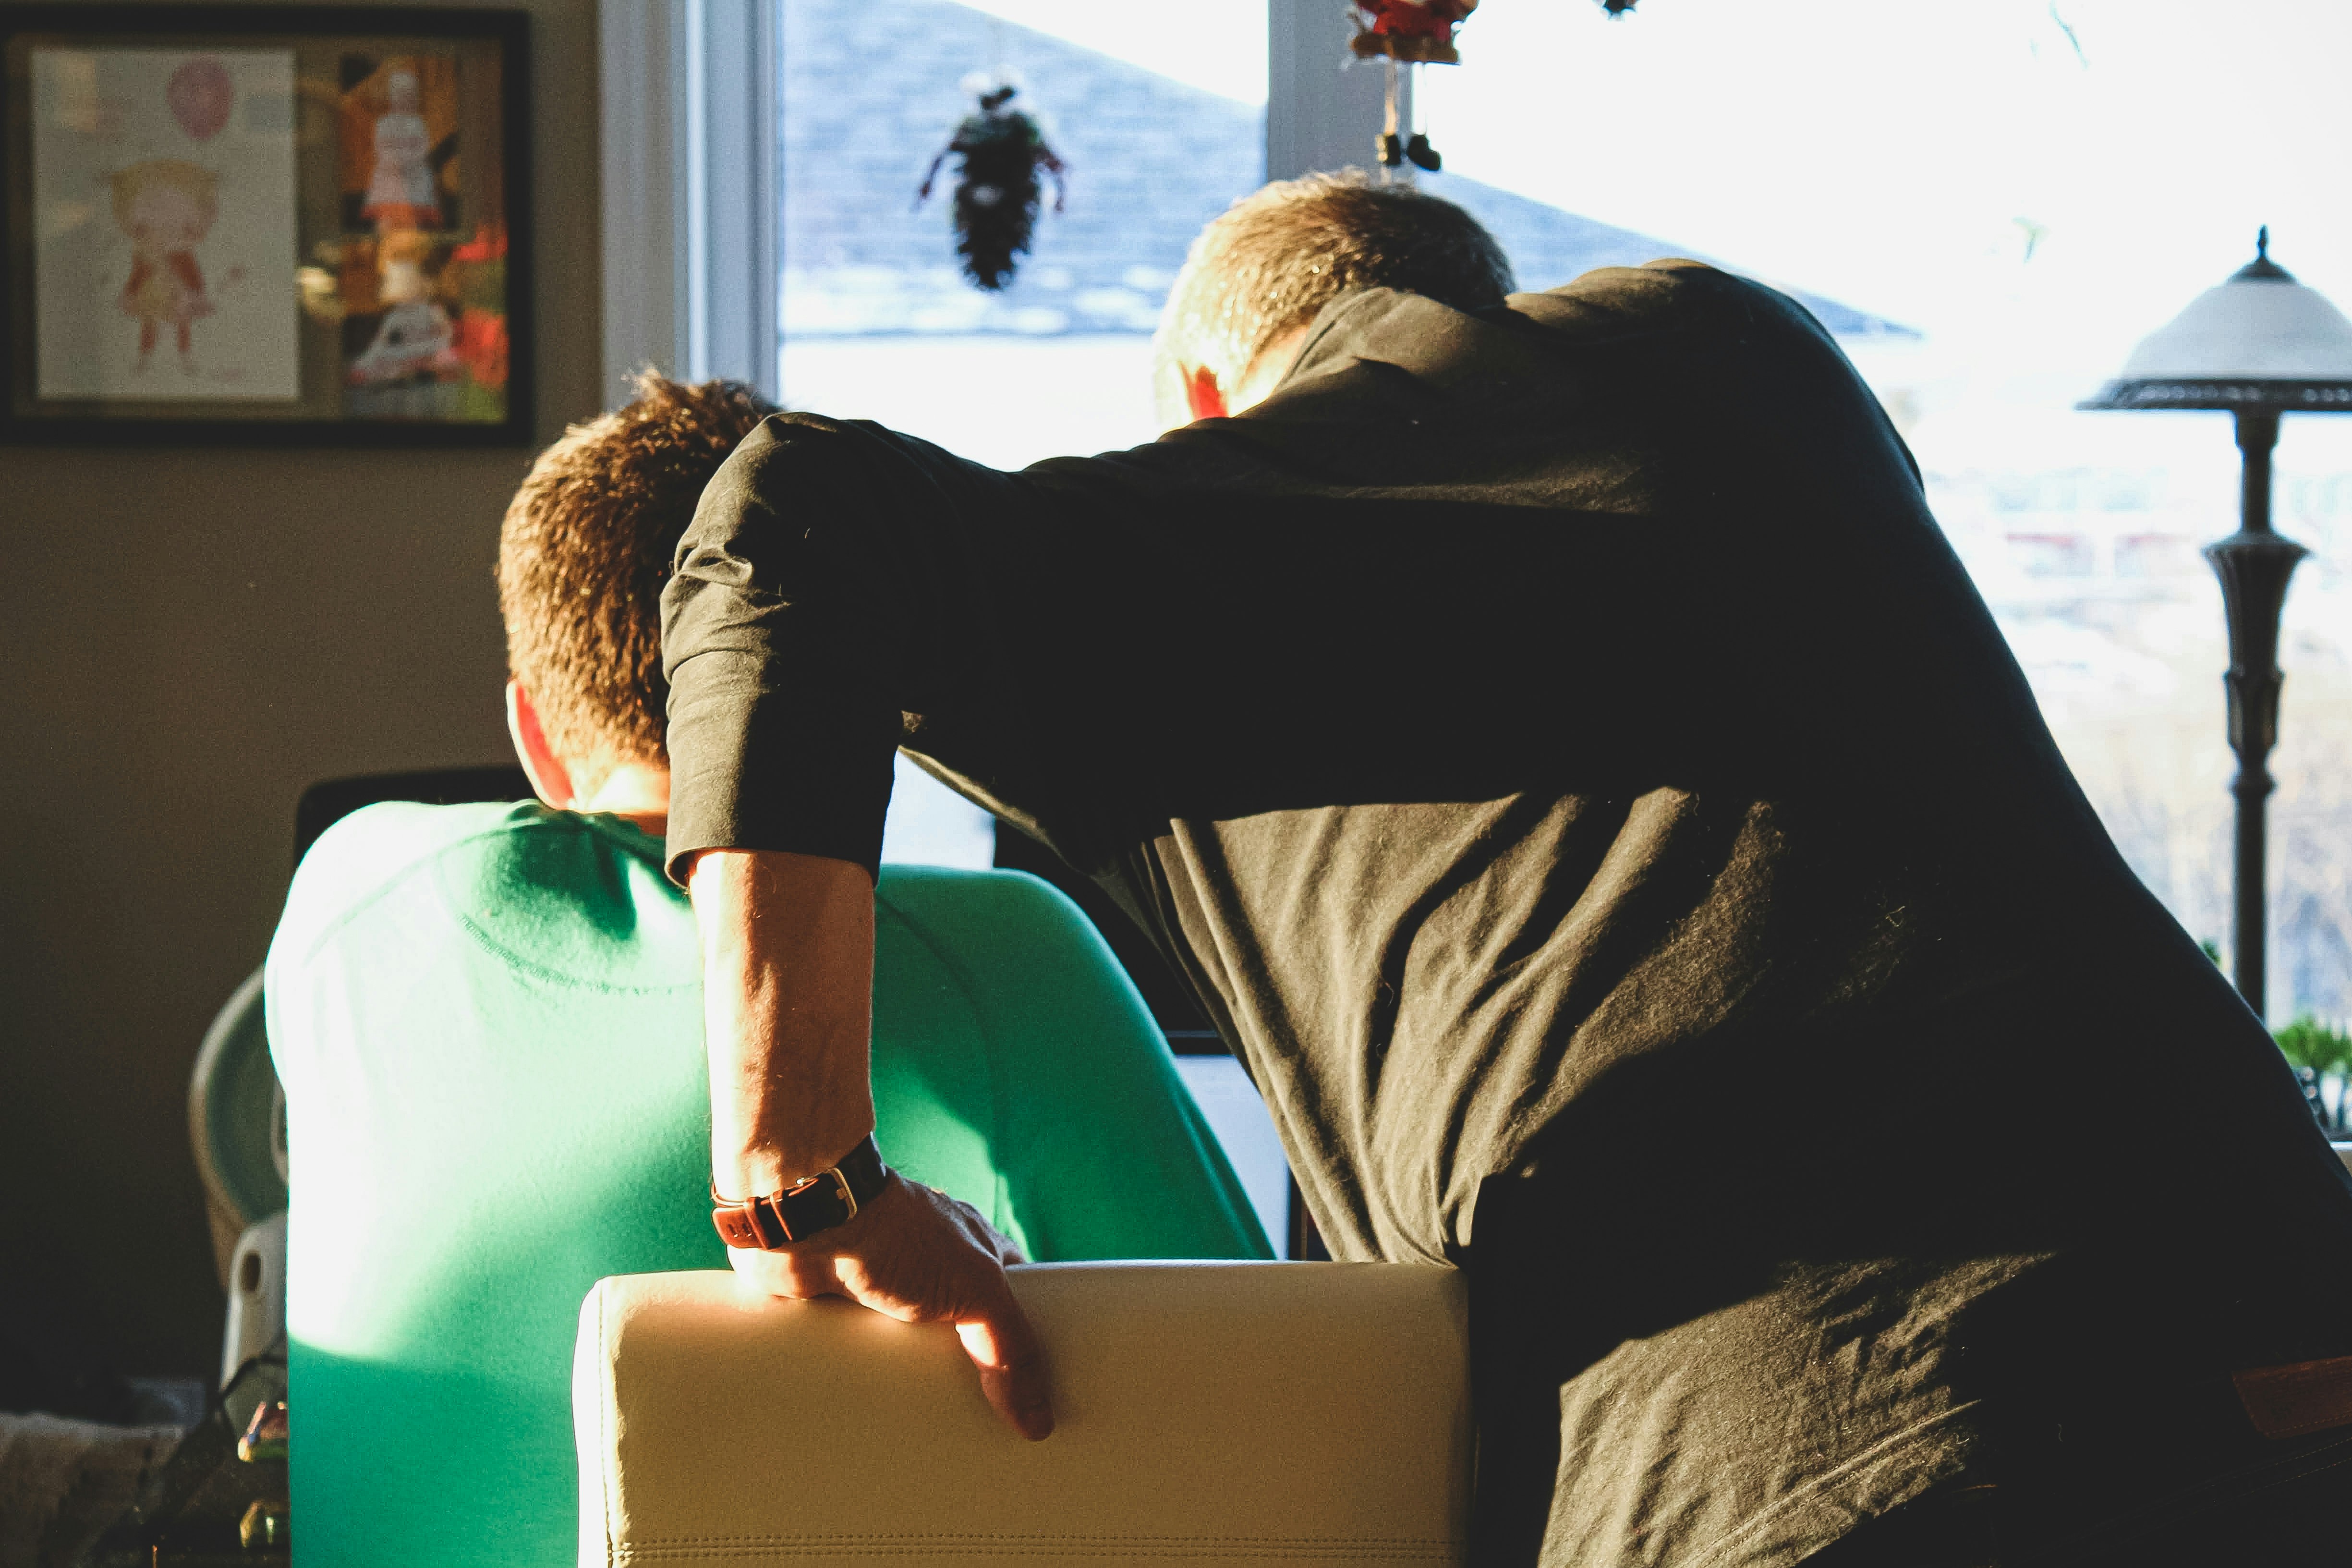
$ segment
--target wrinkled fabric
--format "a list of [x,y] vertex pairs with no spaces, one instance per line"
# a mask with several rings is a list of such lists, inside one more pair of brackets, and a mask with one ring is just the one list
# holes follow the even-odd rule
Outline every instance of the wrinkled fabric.
[[[664,598],[674,765],[671,863],[716,846],[877,859],[893,745],[1098,880],[1158,940],[1263,1089],[1318,1224],[1338,1257],[1453,1262],[1471,1270],[1483,1561],[1591,1564],[1785,1564],[1940,1485],[2129,1494],[2176,1474],[2154,1450],[2225,1369],[2352,1351],[2352,1194],[2264,1031],[2122,864],[2062,762],[1997,629],[1928,513],[1910,457],[1833,343],[1785,297],[1688,262],[1603,271],[1475,316],[1384,289],[1334,301],[1274,398],[1132,451],[997,474],[875,426],[784,415],[751,437],[709,489]],[[2096,1464],[2063,1434],[2115,1430]]]

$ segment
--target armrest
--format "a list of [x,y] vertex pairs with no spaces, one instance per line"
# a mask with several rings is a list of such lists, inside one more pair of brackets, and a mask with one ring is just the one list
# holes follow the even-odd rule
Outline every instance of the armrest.
[[904,1325],[839,1301],[793,1302],[746,1296],[726,1272],[607,1278],[584,1300],[575,1363],[575,1417],[582,1464],[582,1560],[584,1564],[912,1563],[1001,1568],[1016,1562],[1200,1563],[1354,1559],[1435,1565],[1463,1560],[1469,1498],[1471,1436],[1462,1279],[1454,1270],[1394,1264],[1073,1264],[1015,1268],[1012,1282],[1048,1349],[1058,1426],[1044,1444],[1026,1444],[995,1420],[950,1328]]

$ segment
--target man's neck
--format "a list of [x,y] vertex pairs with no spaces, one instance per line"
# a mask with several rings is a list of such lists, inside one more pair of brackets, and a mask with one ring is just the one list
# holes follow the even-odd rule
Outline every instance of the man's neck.
[[665,837],[669,805],[670,774],[666,768],[631,762],[615,766],[586,800],[575,799],[572,808],[583,814],[619,816],[651,836]]
[[1272,341],[1257,354],[1227,401],[1229,413],[1237,414],[1265,400],[1274,393],[1295,366],[1313,323],[1305,323],[1293,328]]

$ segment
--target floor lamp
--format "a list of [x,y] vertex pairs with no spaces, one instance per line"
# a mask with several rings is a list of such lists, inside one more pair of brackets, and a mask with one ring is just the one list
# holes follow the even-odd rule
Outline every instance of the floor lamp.
[[2277,655],[2281,614],[2293,572],[2307,551],[2274,531],[2272,522],[2272,458],[2282,415],[2291,412],[2352,414],[2352,320],[2267,258],[2267,228],[2258,234],[2255,258],[2135,347],[2120,375],[2078,406],[2089,410],[2225,410],[2232,413],[2242,461],[2240,529],[2204,550],[2221,583],[2229,632],[2228,734],[2240,766],[2231,788],[2236,803],[2233,961],[2236,987],[2259,1016],[2265,1009],[2267,798],[2274,785],[2266,761],[2276,741],[2282,681]]

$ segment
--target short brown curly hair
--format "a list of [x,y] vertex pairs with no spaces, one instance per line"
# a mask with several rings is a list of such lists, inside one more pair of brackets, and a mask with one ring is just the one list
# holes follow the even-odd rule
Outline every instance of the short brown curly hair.
[[[658,595],[705,486],[743,437],[776,409],[746,385],[724,380],[686,386],[648,370],[637,378],[635,399],[619,410],[572,427],[540,455],[504,514],[496,575],[511,671],[530,694],[550,745],[564,756],[609,766],[630,762],[666,765],[666,684],[661,672]],[[593,777],[574,781],[585,792],[602,781]]]

